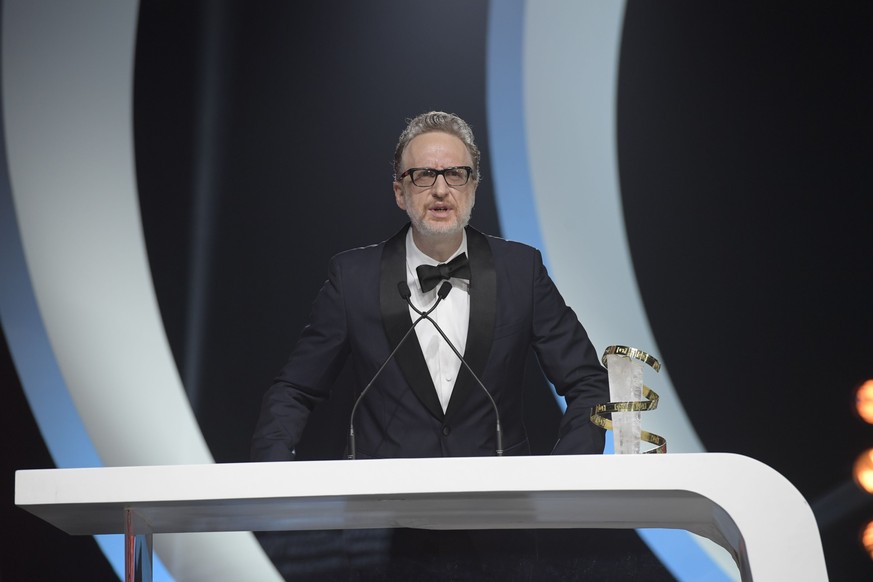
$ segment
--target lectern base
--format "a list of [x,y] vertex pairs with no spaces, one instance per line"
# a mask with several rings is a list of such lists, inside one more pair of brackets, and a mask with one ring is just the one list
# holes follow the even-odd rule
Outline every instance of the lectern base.
[[124,509],[125,562],[125,582],[153,582],[153,537],[151,531],[143,531],[148,528],[143,521],[138,518],[134,510],[128,508]]

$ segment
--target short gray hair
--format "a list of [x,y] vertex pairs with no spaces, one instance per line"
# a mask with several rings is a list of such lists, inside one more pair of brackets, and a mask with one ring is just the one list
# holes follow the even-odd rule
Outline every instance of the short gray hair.
[[400,136],[394,154],[394,170],[395,178],[401,174],[401,160],[403,152],[411,140],[423,134],[433,132],[443,132],[459,138],[467,148],[471,156],[473,167],[472,175],[475,182],[479,182],[480,178],[479,164],[480,160],[480,153],[475,143],[472,129],[464,120],[454,114],[437,111],[431,111],[417,116],[409,120],[407,126]]

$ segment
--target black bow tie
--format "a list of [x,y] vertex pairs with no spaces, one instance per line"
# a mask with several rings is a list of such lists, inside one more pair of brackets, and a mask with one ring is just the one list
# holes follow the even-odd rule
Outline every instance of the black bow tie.
[[471,280],[471,273],[468,259],[465,253],[462,253],[449,262],[440,264],[435,266],[427,265],[421,265],[416,268],[422,291],[427,292],[435,288],[440,281],[449,279],[453,277]]

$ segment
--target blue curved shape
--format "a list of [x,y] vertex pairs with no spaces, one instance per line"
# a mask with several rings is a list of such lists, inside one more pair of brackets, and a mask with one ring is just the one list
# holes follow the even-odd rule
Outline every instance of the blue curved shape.
[[506,0],[491,3],[489,9],[486,54],[486,109],[494,186],[498,215],[504,237],[524,242],[539,249],[543,248],[536,206],[532,194],[532,185],[528,166],[527,140],[524,127],[523,74],[521,63],[523,46],[524,0]]
[[[494,190],[499,219],[504,237],[525,242],[542,250],[544,261],[548,260],[541,233],[528,162],[527,142],[524,121],[523,61],[525,0],[502,0],[490,3],[486,52],[486,101],[491,165],[493,169]],[[682,530],[642,529],[637,531],[640,536],[671,573],[680,581],[706,580],[716,582],[731,580],[727,575],[700,547],[689,532]],[[612,432],[607,434],[607,453],[613,453]],[[566,406],[562,398],[557,399],[563,410]]]
[[[543,241],[540,232],[537,210],[533,197],[526,145],[527,141],[524,126],[523,80],[521,68],[523,44],[520,40],[524,22],[524,0],[508,0],[490,3],[488,22],[486,52],[486,109],[496,205],[502,233],[505,238],[524,242],[539,249],[544,249]],[[550,384],[553,395],[562,411],[566,410],[566,403]],[[543,261],[550,272],[547,254],[542,250]],[[609,434],[608,448],[612,450],[612,440]]]

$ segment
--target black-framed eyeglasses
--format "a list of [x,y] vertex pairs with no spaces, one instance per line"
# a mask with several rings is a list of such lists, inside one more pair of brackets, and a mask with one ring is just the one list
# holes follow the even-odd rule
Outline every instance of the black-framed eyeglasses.
[[409,168],[396,179],[401,182],[406,176],[410,176],[413,184],[423,188],[432,187],[435,183],[438,176],[442,175],[449,186],[455,187],[459,187],[467,184],[472,173],[472,168],[468,166],[457,166],[438,170],[431,168]]

